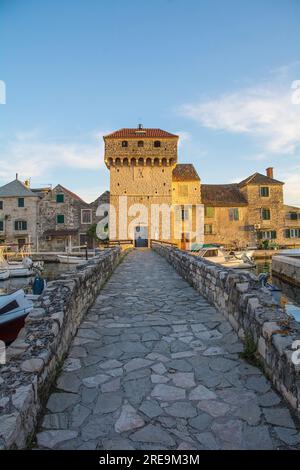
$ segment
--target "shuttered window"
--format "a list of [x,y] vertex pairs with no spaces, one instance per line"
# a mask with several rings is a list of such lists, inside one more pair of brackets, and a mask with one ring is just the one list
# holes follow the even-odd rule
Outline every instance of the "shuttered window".
[[58,214],[57,217],[57,224],[64,224],[64,215],[62,214]]
[[16,220],[14,224],[15,230],[16,231],[26,231],[27,229],[27,221],[21,220],[17,220],[17,222]]
[[56,197],[56,202],[59,203],[64,203],[64,194],[57,194]]
[[265,208],[264,207],[261,211],[262,220],[270,220],[271,218],[271,216],[270,209]]
[[0,220],[0,231],[4,231],[4,221],[2,220]]
[[214,207],[210,207],[206,206],[205,209],[205,217],[209,218],[213,218],[214,216]]
[[237,208],[230,208],[229,211],[229,217],[230,221],[238,221],[239,219],[239,209]]

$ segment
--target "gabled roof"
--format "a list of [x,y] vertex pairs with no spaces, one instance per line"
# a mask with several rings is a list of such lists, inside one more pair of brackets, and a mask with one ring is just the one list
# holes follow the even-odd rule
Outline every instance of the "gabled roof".
[[197,173],[197,172],[192,164],[177,164],[175,168],[173,169],[172,174],[172,180],[175,181],[196,181],[194,180],[200,181],[200,179]]
[[98,204],[109,203],[110,201],[110,192],[108,191],[106,191],[100,195],[97,199],[90,203],[90,206],[97,207],[100,205]]
[[11,182],[1,187],[0,188],[0,196],[1,198],[6,197],[38,197],[38,195],[33,192],[20,181],[16,179]]
[[64,192],[68,193],[71,198],[78,200],[78,201],[87,205],[89,204],[87,203],[81,199],[78,195],[74,193],[60,184],[59,184],[53,189],[61,188]]
[[269,185],[283,185],[284,183],[280,181],[274,179],[259,173],[257,172],[255,173],[239,183],[240,188],[241,187],[249,184],[254,185],[266,184]]
[[247,200],[239,189],[239,184],[228,184],[218,185],[202,184],[201,187],[202,204],[210,206],[217,206],[221,207],[230,206],[232,207],[237,206],[247,206]]
[[127,139],[130,138],[135,138],[135,139],[140,137],[141,139],[148,138],[178,138],[178,136],[165,131],[158,128],[123,128],[104,136],[104,139],[111,138],[123,138]]

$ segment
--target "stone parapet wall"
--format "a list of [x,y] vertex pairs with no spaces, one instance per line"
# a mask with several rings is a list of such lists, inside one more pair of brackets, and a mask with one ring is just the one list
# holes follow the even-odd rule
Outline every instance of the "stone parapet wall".
[[212,303],[228,320],[240,338],[256,347],[256,355],[266,374],[270,379],[275,387],[296,411],[300,412],[300,365],[294,364],[295,358],[300,358],[299,352],[293,350],[293,343],[300,340],[300,324],[286,314],[284,310],[275,304],[269,291],[260,287],[256,276],[251,274],[238,272],[199,258],[176,248],[158,243],[152,241],[152,246],[155,251],[166,258],[169,262],[189,283]]
[[275,275],[299,287],[300,287],[300,257],[285,256],[275,255],[272,260],[272,270]]
[[17,339],[7,348],[6,365],[0,365],[0,449],[23,448],[28,446],[32,435],[38,423],[39,414],[48,397],[50,389],[54,381],[58,371],[80,324],[88,309],[94,302],[102,286],[111,274],[120,259],[121,251],[120,247],[113,247],[102,252],[93,259],[82,265],[78,266],[75,272],[64,273],[56,280],[48,284],[40,300],[26,319],[25,326],[20,332]]

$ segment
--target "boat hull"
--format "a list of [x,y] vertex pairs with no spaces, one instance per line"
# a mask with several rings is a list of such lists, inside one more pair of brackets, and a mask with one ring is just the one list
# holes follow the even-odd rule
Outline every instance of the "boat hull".
[[4,341],[5,344],[9,344],[14,341],[17,337],[19,332],[24,326],[26,317],[29,313],[24,313],[24,315],[7,322],[2,324],[0,324],[0,340]]
[[67,264],[82,264],[86,262],[85,260],[77,257],[67,256],[62,255],[58,255],[57,258],[60,263]]
[[9,271],[7,270],[3,270],[5,271],[0,271],[0,281],[2,280],[6,280],[10,277],[9,275]]

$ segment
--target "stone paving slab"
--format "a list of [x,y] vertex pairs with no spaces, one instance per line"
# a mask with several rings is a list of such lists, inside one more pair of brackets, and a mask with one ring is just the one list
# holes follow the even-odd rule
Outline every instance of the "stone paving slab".
[[300,431],[295,418],[260,370],[246,363],[239,355],[243,346],[227,321],[157,254],[149,250],[133,250],[117,268],[88,313],[77,334],[56,384],[56,389],[48,399],[40,431],[37,435],[37,449],[144,449],[288,449],[300,449]]

